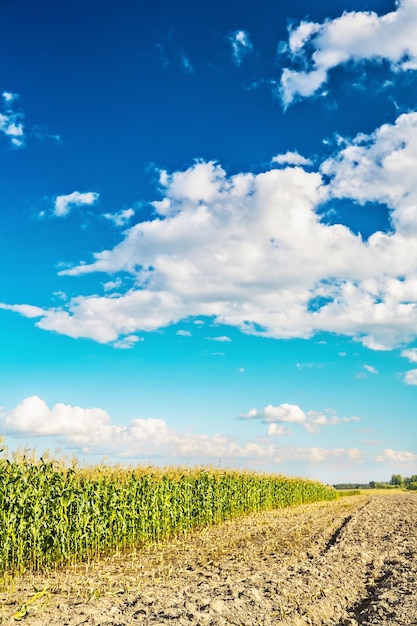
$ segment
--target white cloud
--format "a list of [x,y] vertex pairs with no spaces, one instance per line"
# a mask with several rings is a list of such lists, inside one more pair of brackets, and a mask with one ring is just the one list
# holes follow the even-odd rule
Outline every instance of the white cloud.
[[185,330],[178,330],[176,333],[177,335],[187,337],[191,337],[192,335],[193,334],[189,331]]
[[409,385],[417,385],[417,369],[413,369],[405,373],[404,378],[405,383]]
[[141,342],[145,340],[144,339],[135,335],[128,335],[114,342],[113,345],[115,348],[122,349],[129,349],[133,347],[137,342]]
[[[350,198],[361,204],[372,201],[384,203],[394,210],[392,214],[392,223],[397,233],[403,235],[407,240],[409,235],[415,235],[417,228],[417,221],[414,208],[417,197],[417,182],[414,175],[417,158],[417,112],[399,115],[394,124],[385,124],[369,135],[359,134],[350,142],[342,142],[342,148],[336,156],[325,161],[320,168],[325,175],[332,176],[331,195],[337,198]],[[406,259],[401,254],[397,263],[402,266]]]
[[378,374],[378,370],[375,367],[366,364],[363,366],[369,373],[377,375]]
[[122,288],[123,282],[120,278],[115,279],[117,280],[112,281],[108,281],[104,283],[103,282],[103,287],[106,292],[111,291]]
[[22,433],[41,436],[52,435],[62,435],[72,442],[84,443],[91,440],[110,440],[119,428],[110,425],[110,417],[104,410],[97,408],[88,409],[58,403],[51,410],[44,400],[35,395],[27,398],[12,411],[5,416],[4,423],[6,430],[16,433]]
[[312,411],[308,411],[306,421],[304,425],[305,430],[310,433],[313,434],[319,431],[321,427],[326,426],[334,426],[340,424],[344,424],[352,422],[356,422],[362,419],[356,416],[339,418],[333,411],[322,413]]
[[6,103],[11,103],[19,97],[19,95],[17,94],[5,91],[2,94],[3,98]]
[[78,207],[86,205],[89,206],[93,205],[99,198],[99,194],[95,192],[88,192],[82,193],[75,191],[70,194],[57,196],[55,200],[53,214],[57,217],[63,217],[69,214],[69,213],[74,207]]
[[[51,330],[75,338],[86,337],[101,343],[115,342],[121,336],[132,334],[139,330],[149,332],[170,325],[173,321],[177,322],[186,317],[186,310],[174,295],[167,292],[152,293],[146,290],[131,290],[123,295],[113,294],[106,297],[92,296],[88,297],[80,296],[72,299],[67,310],[60,308],[48,309],[36,326],[45,330]],[[20,309],[12,308],[23,315],[27,315],[23,307],[29,305],[17,305]],[[177,311],[175,321],[173,317],[173,311]],[[3,309],[9,305],[1,305]]]
[[297,405],[293,405],[284,403],[278,406],[269,405],[262,409],[258,410],[254,408],[247,413],[242,415],[241,417],[247,419],[262,419],[264,423],[302,423],[306,421],[306,415],[302,409]]
[[[88,337],[104,343],[141,331],[149,332],[189,318],[210,318],[216,323],[238,327],[242,332],[276,338],[307,337],[322,331],[351,336],[370,348],[380,350],[411,342],[417,337],[417,196],[417,113],[400,115],[393,125],[386,124],[370,135],[359,135],[351,141],[341,142],[340,151],[323,163],[319,171],[305,171],[302,166],[268,170],[257,174],[243,173],[230,176],[215,162],[198,162],[184,171],[160,174],[161,199],[153,203],[159,214],[155,219],[138,223],[126,230],[115,247],[95,253],[92,261],[58,272],[64,276],[76,276],[93,272],[108,273],[116,282],[119,272],[129,276],[130,289],[114,294],[78,296],[58,308],[45,310],[37,326],[74,337]],[[356,204],[357,210],[368,201],[386,203],[391,209],[392,232],[375,232],[365,241],[342,224],[327,225],[316,211],[326,201],[330,204],[334,198],[349,198]],[[25,316],[25,309],[14,309]]]
[[309,160],[296,152],[288,151],[283,154],[279,154],[272,158],[271,162],[280,165],[284,165],[303,166],[310,165],[313,163]]
[[[280,424],[287,423],[302,424],[307,432],[312,434],[318,431],[321,427],[331,425],[333,426],[339,424],[360,421],[359,417],[347,417],[339,418],[334,411],[328,410],[322,413],[314,411],[309,411],[305,412],[297,405],[293,405],[284,403],[277,406],[269,405],[260,410],[253,408],[248,412],[240,416],[244,419],[259,419],[265,424]],[[281,429],[268,428],[267,435],[281,434]],[[289,434],[288,430],[282,433]]]
[[[362,462],[362,454],[359,450],[338,448],[334,449],[279,447],[271,444],[269,440],[261,439],[240,444],[232,439],[220,434],[209,435],[178,431],[170,427],[165,420],[152,418],[137,418],[124,425],[113,424],[109,414],[101,408],[86,408],[58,403],[51,408],[38,395],[27,398],[14,409],[2,415],[3,427],[6,433],[21,436],[56,437],[60,445],[98,454],[110,454],[129,458],[170,459],[174,462],[179,459],[212,461],[221,459],[223,461],[241,459],[253,462],[288,463],[299,461],[310,463],[324,463],[330,460]],[[284,428],[271,423],[271,436],[282,436],[290,433]]]
[[0,134],[2,134],[10,141],[11,145],[17,148],[22,148],[25,144],[27,134],[31,137],[42,140],[51,139],[61,144],[61,139],[59,135],[49,133],[40,126],[36,124],[31,127],[28,133],[24,124],[24,116],[22,112],[14,110],[14,104],[20,98],[19,94],[14,93],[7,91],[3,91],[1,95],[3,103],[3,106],[0,105]]
[[16,312],[28,318],[37,318],[45,316],[48,312],[46,310],[36,306],[24,304],[20,305],[11,305],[0,303],[0,309]]
[[134,216],[135,212],[132,208],[124,209],[116,213],[106,213],[102,216],[113,222],[116,226],[121,227],[125,226],[130,220]]
[[26,399],[14,409],[3,416],[4,427],[8,433],[42,436],[57,436],[63,443],[94,447],[111,451],[126,457],[146,456],[148,458],[164,455],[171,458],[181,457],[194,458],[271,458],[275,452],[273,446],[264,443],[250,442],[240,445],[222,435],[218,434],[212,436],[178,432],[168,426],[165,420],[149,418],[145,419],[139,418],[133,420],[126,425],[113,425],[107,412],[98,408],[88,409],[59,403],[51,408],[39,396],[33,396]]
[[381,16],[373,12],[347,12],[338,18],[321,23],[303,22],[290,32],[287,49],[293,61],[304,66],[301,70],[284,69],[281,79],[281,94],[284,105],[288,107],[296,98],[313,96],[327,82],[329,71],[333,68],[351,61],[356,63],[366,61],[379,62],[383,59],[387,60],[394,71],[417,70],[417,0],[400,0],[397,5],[396,10]]
[[411,348],[413,349],[408,349],[402,350],[401,355],[402,357],[407,358],[410,362],[417,363],[417,348]]
[[374,456],[375,461],[379,462],[388,463],[392,462],[399,463],[415,463],[417,460],[417,454],[407,451],[398,451],[390,449],[385,449],[383,454]]
[[231,44],[232,49],[232,53],[233,59],[237,66],[240,66],[244,57],[248,54],[253,51],[253,45],[250,40],[249,35],[246,30],[237,30],[229,36],[229,40]]
[[292,431],[290,430],[285,426],[281,424],[274,423],[276,422],[268,424],[267,435],[269,437],[275,437],[288,436],[292,435]]
[[24,129],[22,120],[23,118],[22,114],[14,112],[12,106],[14,101],[18,98],[18,94],[14,94],[10,92],[4,91],[2,95],[5,106],[2,113],[0,111],[0,133],[3,133],[10,141],[13,146],[17,148],[19,147],[23,147],[25,142]]
[[362,451],[356,448],[349,448],[347,449],[343,448],[327,449],[315,447],[310,448],[296,448],[291,450],[291,456],[294,461],[305,461],[315,463],[321,463],[336,460],[339,462],[343,461],[362,463],[364,455]]
[[214,337],[209,337],[208,339],[213,341],[222,342],[220,343],[230,342],[232,341],[230,337],[226,336],[218,336]]

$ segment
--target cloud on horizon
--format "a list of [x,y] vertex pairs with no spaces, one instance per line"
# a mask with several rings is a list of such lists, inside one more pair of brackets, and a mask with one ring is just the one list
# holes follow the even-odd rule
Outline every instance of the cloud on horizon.
[[59,403],[50,408],[44,400],[37,396],[30,396],[12,410],[1,415],[1,421],[7,435],[43,437],[51,436],[57,438],[58,443],[69,449],[76,449],[85,454],[113,454],[123,458],[170,459],[176,463],[180,458],[207,462],[220,459],[225,461],[238,459],[279,463],[298,461],[309,463],[324,463],[334,459],[342,463],[363,462],[363,452],[355,448],[340,448],[330,449],[314,447],[285,447],[272,445],[270,440],[261,439],[240,443],[222,434],[209,435],[178,431],[171,428],[164,419],[144,418],[133,419],[126,425],[117,425],[112,423],[110,415],[101,408],[86,408]]
[[414,465],[417,460],[417,454],[407,451],[397,451],[390,449],[385,449],[382,454],[374,456],[375,461],[379,463],[409,463]]

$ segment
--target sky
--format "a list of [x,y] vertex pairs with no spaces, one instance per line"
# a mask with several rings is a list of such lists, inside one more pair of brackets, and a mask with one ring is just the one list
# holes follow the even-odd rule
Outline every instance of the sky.
[[78,456],[85,463],[210,465],[308,477],[329,483],[389,480],[393,473],[411,476],[417,468],[417,0],[246,1],[136,0],[38,0],[2,0],[0,28],[0,270],[0,430],[10,450],[27,447]]

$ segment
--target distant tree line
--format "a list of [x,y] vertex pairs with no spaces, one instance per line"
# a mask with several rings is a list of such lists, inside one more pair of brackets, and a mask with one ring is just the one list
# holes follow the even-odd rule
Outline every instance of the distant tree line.
[[359,489],[363,490],[368,489],[387,489],[400,488],[417,491],[417,475],[413,475],[410,477],[404,477],[399,474],[393,474],[389,482],[383,482],[371,481],[365,484],[355,483],[342,483],[333,485],[336,490],[348,490]]
[[399,474],[393,474],[389,484],[395,487],[403,487],[410,490],[417,490],[417,475],[413,475],[410,477],[404,477]]

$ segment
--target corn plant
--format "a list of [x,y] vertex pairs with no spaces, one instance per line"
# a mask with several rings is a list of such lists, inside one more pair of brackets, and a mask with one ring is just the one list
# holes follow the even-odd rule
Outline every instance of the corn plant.
[[92,559],[114,550],[135,546],[144,546],[188,531],[194,528],[214,524],[243,514],[321,500],[331,500],[337,497],[336,490],[317,482],[282,476],[209,468],[129,468],[99,466],[80,469],[74,461],[70,467],[61,460],[37,459],[24,455],[15,459],[0,458],[0,571],[21,572],[27,570],[42,570],[79,561]]

